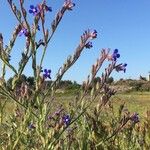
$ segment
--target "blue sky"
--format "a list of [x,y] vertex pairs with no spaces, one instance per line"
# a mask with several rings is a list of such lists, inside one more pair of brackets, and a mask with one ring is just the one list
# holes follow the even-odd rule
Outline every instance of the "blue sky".
[[[54,79],[58,69],[63,63],[66,59],[68,55],[73,54],[74,51],[79,42],[81,34],[87,29],[95,29],[98,31],[98,35],[97,39],[93,40],[93,49],[85,49],[80,58],[77,62],[65,75],[63,79],[75,80],[81,83],[87,76],[90,72],[92,63],[95,63],[96,59],[99,55],[102,48],[111,48],[112,52],[114,48],[118,48],[121,56],[117,62],[128,64],[127,71],[124,75],[123,71],[119,73],[115,72],[111,75],[116,79],[123,78],[131,78],[138,79],[140,75],[147,76],[150,69],[150,4],[150,0],[94,0],[90,1],[84,0],[79,1],[75,0],[74,1],[76,5],[72,11],[66,13],[55,34],[48,48],[44,62],[43,66],[46,68],[51,68],[52,72],[52,79]],[[0,32],[2,32],[4,37],[5,44],[8,43],[12,32],[17,22],[15,18],[12,14],[6,0],[1,0],[0,11]],[[24,37],[20,37],[17,41],[16,45],[12,53],[12,58],[11,63],[17,67],[20,54],[23,50],[24,46]],[[47,0],[48,5],[52,6],[53,12],[47,14],[47,27],[50,27],[51,22],[55,15],[57,11],[63,5],[63,0],[55,1],[57,0]],[[41,0],[25,0],[25,6],[28,10],[30,4],[37,4]],[[24,72],[27,75],[32,75],[31,63],[29,63]],[[29,20],[32,24],[33,15],[29,15]],[[7,72],[7,77],[12,75],[10,71]],[[100,76],[104,68],[97,74]],[[14,0],[14,2],[18,3],[18,0]],[[41,54],[39,50],[39,55]],[[40,33],[39,36],[40,39]]]

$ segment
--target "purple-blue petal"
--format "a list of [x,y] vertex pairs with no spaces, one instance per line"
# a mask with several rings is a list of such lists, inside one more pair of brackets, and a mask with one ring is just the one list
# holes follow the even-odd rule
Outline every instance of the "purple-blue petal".
[[116,49],[115,48],[114,53],[118,53],[118,49]]
[[51,79],[50,74],[46,76],[49,77],[47,78]]
[[32,11],[30,8],[29,13],[33,13],[33,9]]
[[21,30],[19,33],[19,36],[22,36],[23,32]]
[[51,70],[49,68],[48,73],[51,73]]
[[47,74],[43,74],[44,77],[47,78]]
[[114,61],[116,61],[116,57],[114,57]]
[[125,63],[124,66],[125,67],[128,65]]
[[34,5],[30,5],[30,8],[33,9],[35,8]]
[[120,54],[117,54],[116,57],[119,58],[120,56]]
[[47,69],[44,69],[44,72],[47,73]]
[[52,12],[52,8],[51,7],[47,7],[47,10],[51,12]]
[[95,33],[97,33],[97,30],[94,30]]
[[38,24],[37,29],[38,30],[40,31],[40,26]]

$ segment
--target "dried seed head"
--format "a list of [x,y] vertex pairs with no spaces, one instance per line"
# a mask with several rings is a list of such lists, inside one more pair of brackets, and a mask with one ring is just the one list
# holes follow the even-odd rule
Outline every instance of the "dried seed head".
[[26,10],[23,8],[22,7],[22,12],[24,17],[26,18],[27,14]]
[[21,97],[25,98],[25,96],[28,100],[29,96],[29,87],[28,86],[24,81],[21,85],[21,90],[20,88],[21,92]]
[[30,45],[30,38],[28,37],[26,37],[26,49],[29,49]]
[[14,3],[13,2],[12,7],[12,8],[15,13],[17,9]]
[[72,9],[75,5],[75,3],[74,3],[70,0],[65,0],[63,7],[68,10],[72,10]]
[[14,33],[13,33],[15,36],[18,35],[22,28],[21,24],[20,24],[16,26],[15,29]]
[[49,33],[49,32],[48,28],[45,32],[45,40],[47,41]]
[[91,71],[92,75],[94,75],[95,69],[95,65],[92,65],[92,70]]

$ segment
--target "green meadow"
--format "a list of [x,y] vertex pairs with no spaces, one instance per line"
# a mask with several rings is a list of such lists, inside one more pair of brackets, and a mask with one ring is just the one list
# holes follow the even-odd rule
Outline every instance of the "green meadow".
[[[113,96],[112,95],[111,102],[113,105],[115,110],[118,110],[119,106],[124,103],[125,103],[125,108],[132,112],[136,112],[140,114],[139,115],[142,119],[145,115],[146,111],[150,110],[150,92],[130,92],[126,93],[118,93]],[[67,92],[62,94],[62,92],[60,95],[60,93],[56,95],[56,99],[52,102],[51,109],[54,110],[58,107],[58,106],[63,105],[69,110],[69,103],[73,102],[75,98],[73,93],[75,93],[72,90],[71,92]],[[0,111],[4,111],[5,118],[9,117],[13,112],[14,111],[14,107],[15,103],[10,100],[7,100],[5,104],[5,109]],[[97,98],[93,104],[93,105],[99,101],[99,98]],[[4,105],[4,101],[2,99],[1,104],[2,105]]]

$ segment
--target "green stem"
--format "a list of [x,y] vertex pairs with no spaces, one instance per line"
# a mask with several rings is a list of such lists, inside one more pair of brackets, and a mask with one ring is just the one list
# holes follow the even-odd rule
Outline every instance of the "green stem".
[[0,58],[3,62],[3,63],[9,67],[16,75],[17,73],[17,72],[15,68],[11,65],[4,59],[3,59],[1,55]]
[[5,72],[6,74],[5,70],[6,72],[6,66],[4,62],[3,61],[2,68],[2,77],[4,80]]

